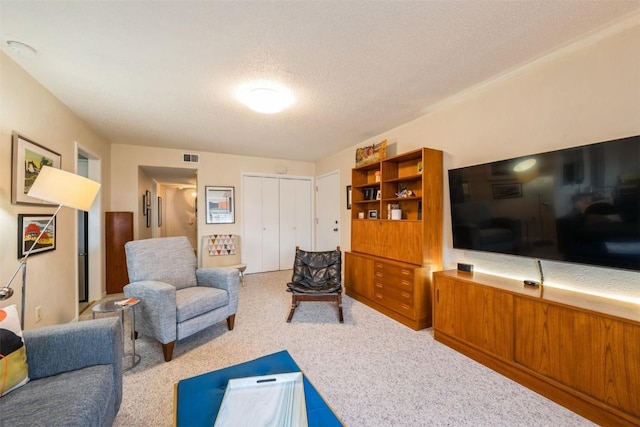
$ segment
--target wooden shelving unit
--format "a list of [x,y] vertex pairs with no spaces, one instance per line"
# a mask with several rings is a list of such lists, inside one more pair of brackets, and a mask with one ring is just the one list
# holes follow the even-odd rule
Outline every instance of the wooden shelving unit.
[[[442,269],[442,222],[443,178],[442,151],[422,148],[352,169],[352,204],[351,251],[345,255],[345,284],[346,294],[417,330],[431,326],[431,301],[430,282],[431,272]],[[390,220],[390,209],[393,205],[402,211],[401,219]],[[402,190],[409,190],[412,195],[400,197]]]

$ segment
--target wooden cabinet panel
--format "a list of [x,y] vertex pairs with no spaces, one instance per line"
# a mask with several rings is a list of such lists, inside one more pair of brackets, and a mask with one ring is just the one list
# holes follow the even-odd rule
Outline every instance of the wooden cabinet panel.
[[133,212],[105,212],[105,250],[106,288],[107,294],[122,293],[123,287],[129,283],[124,246],[127,242],[133,240]]
[[431,311],[430,270],[411,264],[382,259],[371,255],[349,252],[345,253],[345,280],[346,294],[376,309],[402,323],[416,330],[431,326]]
[[549,287],[539,288],[524,287],[522,282],[478,273],[470,274],[449,271],[434,273],[434,338],[601,425],[640,425],[640,318],[636,305]]
[[640,414],[640,396],[631,393],[632,390],[640,391],[640,326],[619,321],[600,315],[524,298],[516,297],[515,306],[515,332],[518,339],[515,346],[515,362],[530,369],[615,407],[630,413]]
[[345,252],[345,292],[351,296],[359,295],[366,298],[372,298],[373,270],[373,259],[348,252]]
[[469,343],[502,359],[512,360],[513,347],[513,303],[511,295],[484,287],[460,283],[452,279],[439,277],[435,283],[435,326],[444,332],[459,339]]

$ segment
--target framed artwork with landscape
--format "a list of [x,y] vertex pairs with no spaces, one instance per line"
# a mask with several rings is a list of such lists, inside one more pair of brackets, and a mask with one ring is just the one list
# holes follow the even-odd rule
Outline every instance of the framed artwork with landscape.
[[18,214],[18,259],[21,259],[29,250],[39,235],[44,230],[42,236],[31,253],[31,255],[56,249],[56,222],[55,217],[47,227],[47,225],[52,218],[54,214]]
[[29,197],[27,194],[34,182],[43,166],[49,166],[57,168],[61,168],[61,155],[48,149],[45,147],[14,132],[12,135],[12,175],[11,200],[12,204],[52,205],[51,204],[35,198]]

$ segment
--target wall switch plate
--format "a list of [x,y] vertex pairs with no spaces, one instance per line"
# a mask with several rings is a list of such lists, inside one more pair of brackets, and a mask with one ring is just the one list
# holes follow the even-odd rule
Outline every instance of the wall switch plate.
[[473,266],[472,264],[458,263],[457,266],[457,268],[459,271],[471,273],[473,272]]
[[42,318],[41,306],[37,306],[35,309],[35,319],[36,323],[40,322]]

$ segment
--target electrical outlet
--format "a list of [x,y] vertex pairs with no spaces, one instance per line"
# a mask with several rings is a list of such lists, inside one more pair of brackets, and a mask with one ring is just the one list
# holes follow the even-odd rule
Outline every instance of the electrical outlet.
[[37,306],[35,309],[35,319],[36,323],[40,322],[42,318],[41,306]]

